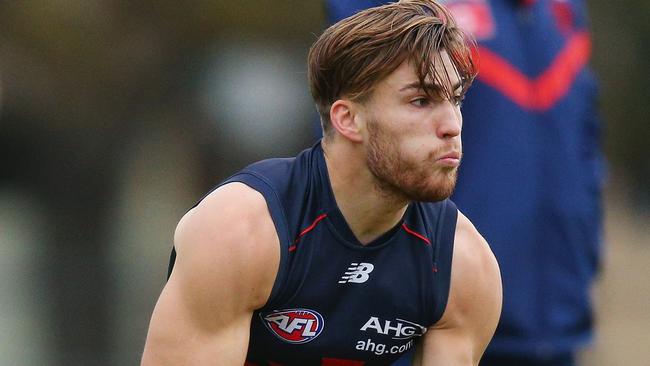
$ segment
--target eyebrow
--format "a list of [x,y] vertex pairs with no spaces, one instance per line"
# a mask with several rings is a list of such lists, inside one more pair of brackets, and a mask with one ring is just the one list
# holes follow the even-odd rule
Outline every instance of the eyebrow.
[[[418,81],[414,81],[406,85],[399,89],[399,92],[401,92],[412,89],[421,90],[441,90],[440,86],[437,85],[432,83],[428,83],[422,84]],[[462,89],[463,85],[462,81],[457,82],[459,83],[454,84],[451,90],[454,91],[459,90],[457,89]]]

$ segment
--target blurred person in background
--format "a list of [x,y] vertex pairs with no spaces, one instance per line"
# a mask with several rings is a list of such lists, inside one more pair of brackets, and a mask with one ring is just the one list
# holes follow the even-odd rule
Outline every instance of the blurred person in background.
[[[518,366],[533,365],[566,366],[575,365],[576,351],[591,341],[593,324],[590,288],[599,268],[601,252],[601,188],[604,172],[604,161],[600,145],[600,123],[597,111],[597,87],[588,65],[591,48],[584,1],[574,0],[443,0],[461,26],[475,37],[479,45],[479,75],[462,108],[464,118],[463,137],[464,154],[457,187],[452,198],[474,223],[490,244],[501,266],[504,288],[504,303],[500,324],[481,364],[485,366]],[[334,22],[364,8],[386,3],[378,0],[326,0],[328,20]]]
[[177,227],[169,279],[154,310],[143,356],[142,365],[389,365],[422,337],[416,363],[426,365],[476,365],[496,327],[501,305],[501,285],[497,263],[483,238],[450,200],[461,156],[460,132],[462,124],[459,104],[475,75],[471,49],[449,13],[435,1],[414,0],[368,10],[331,26],[313,45],[308,58],[310,87],[322,119],[324,139],[292,159],[270,159],[253,164],[223,182],[184,216]]

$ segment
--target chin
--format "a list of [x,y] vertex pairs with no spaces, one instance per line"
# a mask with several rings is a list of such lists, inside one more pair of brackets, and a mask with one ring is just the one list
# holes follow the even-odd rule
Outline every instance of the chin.
[[406,185],[402,186],[402,193],[411,201],[434,202],[441,201],[450,197],[455,189],[456,181],[456,170],[453,171],[442,175],[444,176],[429,177],[429,179],[423,179],[420,184]]
[[453,194],[454,186],[450,187],[436,187],[433,189],[423,191],[413,192],[404,192],[410,201],[431,202],[436,202],[444,200],[448,198]]

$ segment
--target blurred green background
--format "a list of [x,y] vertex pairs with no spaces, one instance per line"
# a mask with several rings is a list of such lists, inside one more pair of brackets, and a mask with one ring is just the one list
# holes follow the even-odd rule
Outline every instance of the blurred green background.
[[[0,365],[125,365],[138,364],[151,311],[165,280],[167,259],[176,222],[204,191],[245,164],[264,157],[292,155],[311,143],[316,115],[307,90],[305,60],[308,47],[324,27],[323,5],[317,0],[168,1],[82,0],[20,0],[0,2],[0,317]],[[650,82],[650,2],[640,0],[588,1],[594,40],[593,66],[599,76],[602,90],[602,111],[607,124],[605,142],[609,165],[606,201],[607,259],[597,289],[598,340],[583,356],[583,365],[647,365],[650,354],[645,333],[650,323],[650,220],[649,92]]]

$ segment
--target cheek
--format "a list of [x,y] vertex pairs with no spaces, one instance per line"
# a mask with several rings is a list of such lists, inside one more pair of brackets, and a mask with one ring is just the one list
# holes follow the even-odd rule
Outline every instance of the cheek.
[[430,141],[428,144],[426,140],[419,137],[412,138],[408,138],[401,140],[397,146],[394,148],[399,151],[399,155],[403,162],[415,163],[419,163],[427,160],[428,157],[431,150]]
[[378,115],[376,120],[377,126],[381,131],[380,138],[394,150],[404,157],[410,160],[414,158],[420,159],[422,156],[426,156],[431,149],[434,148],[435,141],[432,137],[435,133],[432,124],[423,123],[423,118],[414,116],[407,113],[399,113],[386,111],[384,115]]

